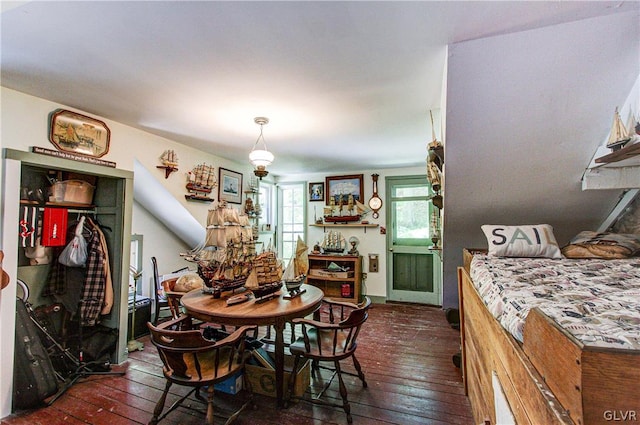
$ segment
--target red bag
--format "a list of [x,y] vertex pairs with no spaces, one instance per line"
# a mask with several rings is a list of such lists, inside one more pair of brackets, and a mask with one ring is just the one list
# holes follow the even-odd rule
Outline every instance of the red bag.
[[43,221],[41,240],[41,246],[62,246],[66,245],[67,221],[68,212],[67,209],[61,208],[44,208]]

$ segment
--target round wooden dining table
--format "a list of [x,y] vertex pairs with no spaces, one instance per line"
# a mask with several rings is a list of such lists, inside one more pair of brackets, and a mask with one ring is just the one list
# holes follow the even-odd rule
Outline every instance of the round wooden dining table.
[[215,298],[211,295],[203,293],[201,289],[194,290],[186,294],[181,298],[181,302],[188,314],[198,319],[226,325],[240,326],[245,325],[269,325],[275,328],[275,368],[277,401],[278,407],[284,407],[284,368],[285,350],[284,334],[285,324],[295,318],[308,316],[318,310],[322,302],[324,295],[321,289],[311,285],[303,284],[300,289],[305,291],[295,298],[287,299],[283,297],[288,293],[283,289],[273,298],[264,302],[257,301],[252,295],[247,302],[231,305],[227,305],[226,301],[233,293],[223,293],[221,298]]

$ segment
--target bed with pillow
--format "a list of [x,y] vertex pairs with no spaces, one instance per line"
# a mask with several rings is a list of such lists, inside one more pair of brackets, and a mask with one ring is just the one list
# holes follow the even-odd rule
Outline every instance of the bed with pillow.
[[590,232],[582,232],[561,250],[553,235],[553,229],[548,225],[507,226],[487,225],[482,227],[488,242],[489,250],[464,250],[464,266],[458,271],[460,302],[461,331],[465,384],[477,423],[496,422],[503,404],[499,401],[503,395],[510,415],[517,424],[585,424],[640,420],[640,256],[640,236]]

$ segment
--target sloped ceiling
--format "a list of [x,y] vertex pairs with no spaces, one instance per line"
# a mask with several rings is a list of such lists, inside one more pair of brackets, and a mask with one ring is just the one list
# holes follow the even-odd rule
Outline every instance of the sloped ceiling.
[[[597,147],[605,142],[615,107],[622,107],[640,74],[640,20],[637,13],[601,17],[513,34],[456,44],[450,47],[447,89],[447,133],[445,149],[445,213],[444,242],[445,304],[456,303],[455,268],[462,263],[462,249],[488,246],[480,228],[481,224],[551,224],[561,246],[581,230],[595,230],[613,208],[622,191],[618,190],[582,191],[580,178]],[[631,109],[638,114],[640,101],[636,96]],[[593,125],[597,122],[610,121],[608,125]]]
[[[340,171],[424,165],[424,144],[432,139],[428,112],[435,109],[437,127],[447,44],[639,9],[639,2],[576,2],[572,1],[496,2],[433,1],[421,2],[299,2],[135,1],[2,2],[2,85],[147,131],[243,163],[259,131],[252,118],[265,115],[272,120],[265,128],[265,140],[277,159],[270,168],[273,174]],[[608,114],[589,124],[603,133],[608,123]],[[583,57],[582,73],[591,74],[589,57]],[[576,122],[572,115],[565,121]]]

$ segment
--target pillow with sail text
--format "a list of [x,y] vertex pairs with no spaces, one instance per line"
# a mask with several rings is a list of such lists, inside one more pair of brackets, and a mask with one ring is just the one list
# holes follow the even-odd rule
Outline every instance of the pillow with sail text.
[[481,227],[487,239],[489,249],[488,254],[493,256],[510,257],[530,257],[563,258],[562,254],[554,235],[552,226],[545,224],[539,224],[537,225],[519,225],[515,226],[501,225],[483,225]]

